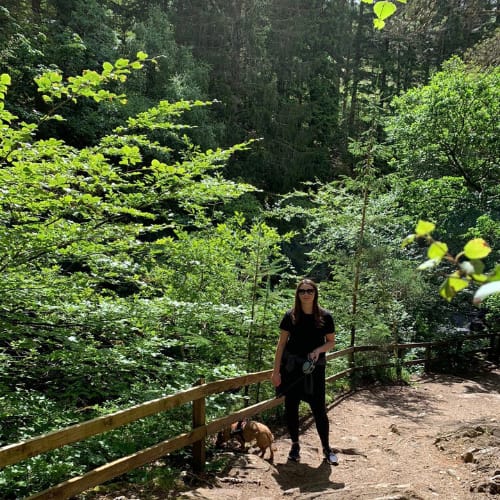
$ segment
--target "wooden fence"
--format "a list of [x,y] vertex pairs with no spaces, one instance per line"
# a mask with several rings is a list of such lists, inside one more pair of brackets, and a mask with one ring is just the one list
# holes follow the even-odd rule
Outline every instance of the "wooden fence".
[[[205,463],[205,437],[216,433],[233,422],[262,412],[282,404],[284,397],[266,400],[240,410],[221,418],[206,422],[206,397],[270,380],[271,369],[238,377],[206,384],[200,381],[199,385],[181,392],[144,403],[107,415],[0,448],[0,467],[4,467],[41,454],[45,452],[101,434],[137,420],[176,408],[187,403],[192,403],[192,430],[130,455],[101,466],[81,476],[75,477],[37,494],[30,496],[28,500],[41,499],[67,499],[77,494],[160,458],[172,452],[193,444],[193,470],[202,471]],[[430,362],[436,359],[432,354],[433,349],[454,345],[463,352],[470,354],[480,351],[487,352],[498,360],[500,348],[500,334],[480,334],[459,336],[444,341],[401,344],[356,346],[328,354],[326,359],[347,358],[350,363],[350,367],[327,378],[327,382],[330,383],[359,371],[377,368],[395,367],[399,375],[402,366],[423,364],[427,370]],[[355,365],[355,352],[377,352],[386,353],[393,361],[388,363],[373,365]],[[490,346],[478,349],[463,350],[463,344],[470,341],[490,338]],[[416,359],[404,360],[404,353],[410,349],[423,350],[424,357]]]

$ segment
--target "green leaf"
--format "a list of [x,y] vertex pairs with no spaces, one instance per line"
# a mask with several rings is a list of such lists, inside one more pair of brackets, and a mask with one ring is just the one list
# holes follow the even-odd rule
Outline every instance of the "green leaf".
[[379,1],[375,4],[373,9],[378,19],[382,20],[386,19],[395,13],[397,9],[393,2],[387,1]]
[[409,244],[414,242],[416,237],[416,235],[415,234],[411,234],[404,238],[401,244],[402,249],[403,248],[407,246]]
[[483,273],[485,268],[485,264],[480,260],[472,259],[470,262],[474,269],[474,273]]
[[362,3],[371,4],[375,3],[374,2],[374,0],[362,0]]
[[451,301],[456,294],[460,291],[468,286],[469,282],[461,278],[450,276],[445,281],[442,285],[439,292],[442,297],[448,301]]
[[470,259],[481,259],[486,257],[491,253],[491,249],[487,243],[481,238],[476,238],[471,240],[465,245],[464,250],[464,254]]
[[474,282],[479,283],[484,283],[488,282],[488,275],[484,274],[471,274],[471,278],[472,278]]
[[425,236],[431,233],[435,228],[435,224],[423,220],[419,220],[416,227],[416,235],[419,236]]
[[128,66],[129,62],[129,60],[124,58],[119,58],[119,59],[115,61],[115,68],[124,68]]
[[473,304],[479,304],[488,296],[493,294],[500,293],[500,281],[494,281],[481,286],[476,292],[473,298]]
[[385,21],[382,20],[378,18],[376,18],[373,20],[374,26],[375,28],[381,30],[385,27]]
[[448,251],[448,247],[446,243],[440,242],[433,242],[429,248],[427,254],[430,259],[438,259],[439,261],[446,255]]

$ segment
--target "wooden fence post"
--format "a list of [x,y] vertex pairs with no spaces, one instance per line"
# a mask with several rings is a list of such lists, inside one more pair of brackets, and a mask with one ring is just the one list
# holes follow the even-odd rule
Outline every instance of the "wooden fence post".
[[495,335],[491,339],[493,351],[492,356],[494,361],[499,362],[500,360],[500,333]]
[[395,347],[396,365],[396,378],[398,382],[401,381],[402,377],[402,363],[404,355],[403,350],[404,349],[400,349],[398,344],[397,343]]
[[347,358],[347,365],[350,371],[349,377],[351,388],[355,386],[356,385],[356,381],[355,377],[356,371],[355,350],[355,346],[351,346],[352,350],[348,355]]
[[430,371],[431,359],[432,352],[431,347],[432,346],[428,345],[425,350],[425,356],[424,371],[426,372]]
[[[205,438],[193,443],[193,470],[196,474],[204,471],[206,458]],[[193,401],[192,426],[194,430],[197,427],[205,425],[206,421],[206,402],[204,397]],[[201,385],[206,382],[203,378],[198,381],[196,385]]]

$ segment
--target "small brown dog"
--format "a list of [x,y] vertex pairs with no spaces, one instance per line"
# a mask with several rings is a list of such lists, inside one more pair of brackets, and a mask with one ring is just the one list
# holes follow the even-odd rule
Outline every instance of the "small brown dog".
[[241,449],[246,450],[246,443],[251,443],[252,441],[256,441],[257,447],[261,449],[260,457],[263,458],[268,447],[270,451],[270,460],[273,461],[275,448],[273,444],[274,440],[274,436],[270,430],[265,424],[255,421],[241,421],[231,424],[230,428],[225,429],[218,434],[216,445],[218,446],[232,438],[237,439],[241,445]]

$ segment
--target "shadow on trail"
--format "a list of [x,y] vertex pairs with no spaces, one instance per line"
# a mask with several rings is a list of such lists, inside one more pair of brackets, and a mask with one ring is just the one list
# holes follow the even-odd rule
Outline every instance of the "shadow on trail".
[[421,382],[424,383],[428,382],[439,383],[450,386],[455,383],[462,383],[470,381],[470,385],[465,385],[467,392],[472,393],[500,393],[500,367],[496,367],[495,365],[490,365],[488,368],[482,367],[475,370],[470,370],[466,373],[458,375],[441,374],[437,373],[428,375],[422,378]]
[[470,392],[475,392],[500,393],[500,369],[499,369],[488,372],[484,372],[473,376],[472,375],[471,380],[476,385],[467,386],[467,390],[470,390]]
[[[377,384],[366,387],[361,387],[349,395],[350,399],[360,400],[379,407],[378,414],[389,414],[412,421],[418,421],[423,413],[428,414],[440,414],[440,403],[442,396],[438,397],[431,395],[427,388],[427,384],[439,384],[450,389],[446,396],[450,398],[458,397],[453,391],[454,384],[460,384],[467,394],[493,393],[500,394],[500,367],[494,366],[488,370],[479,370],[462,376],[436,373],[432,373],[419,378],[416,385],[399,385],[385,386]],[[333,403],[328,410],[334,419],[335,412]]]
[[330,476],[332,473],[332,466],[323,461],[317,468],[304,463],[287,462],[287,463],[276,465],[276,472],[273,472],[273,477],[283,491],[297,489],[302,493],[306,493],[323,492],[329,490],[337,490],[345,488],[345,483],[331,481]]
[[409,386],[382,386],[379,385],[357,390],[352,398],[356,400],[364,400],[364,402],[379,408],[374,414],[388,414],[412,421],[417,421],[423,412],[428,413],[440,413],[439,400],[433,396],[427,394],[425,390],[416,390]]

